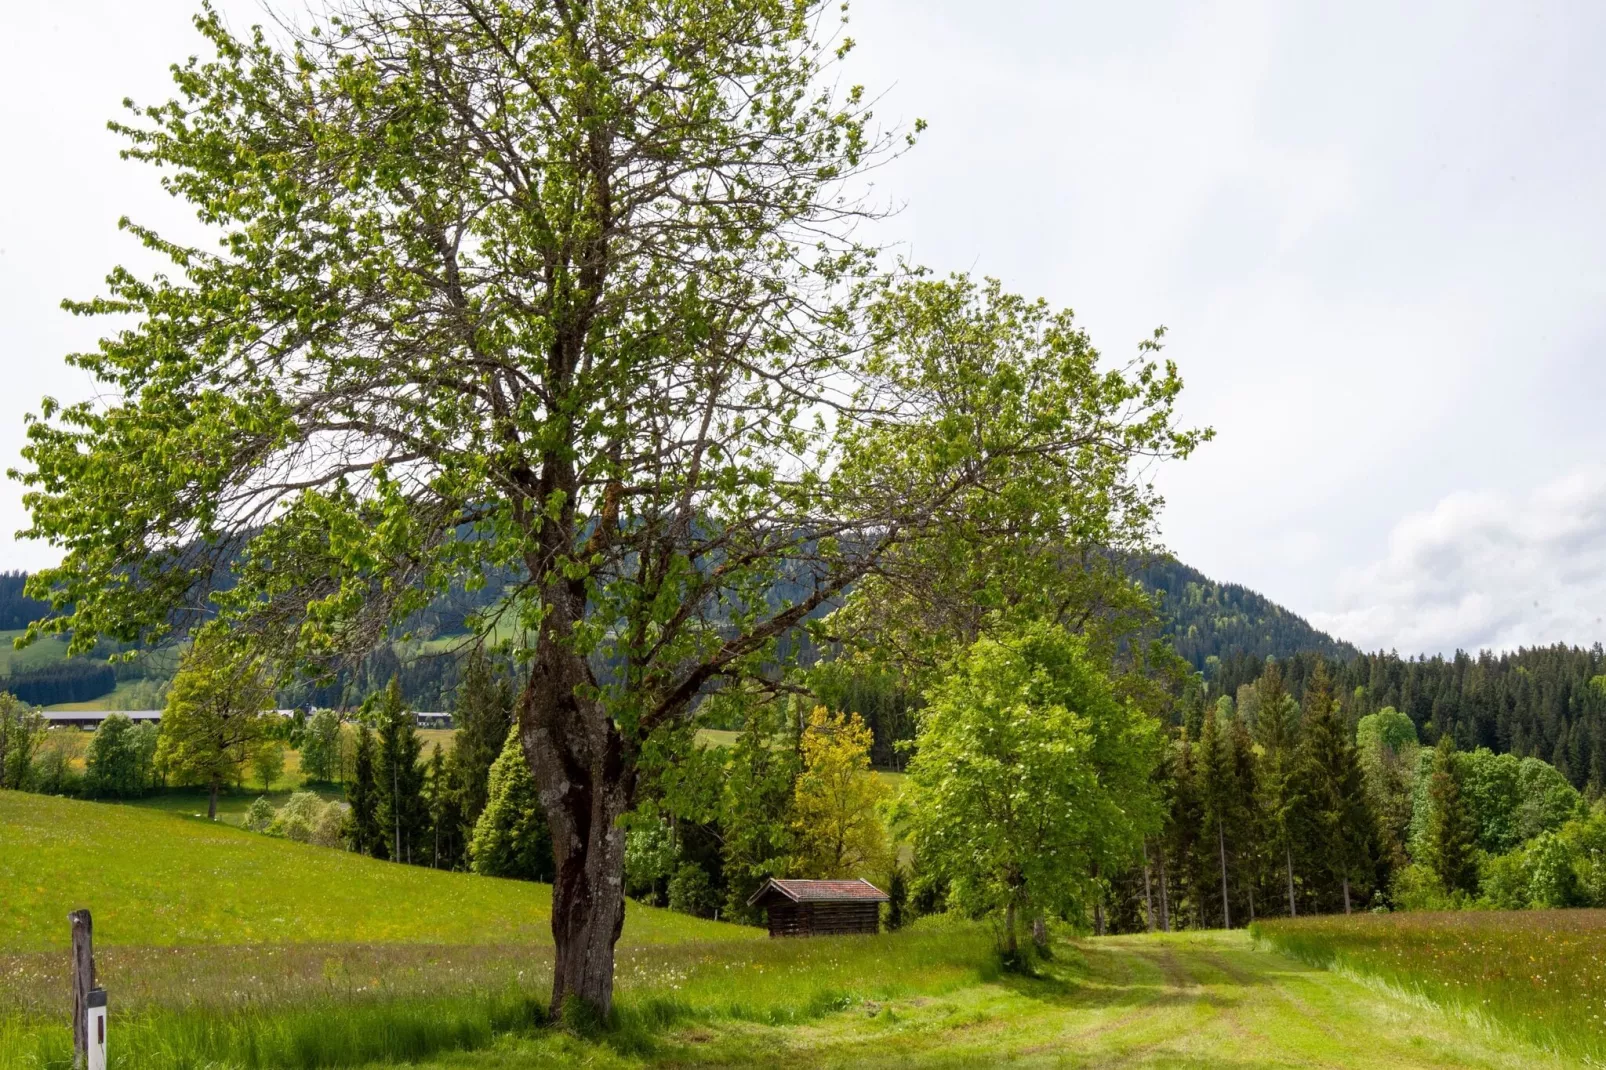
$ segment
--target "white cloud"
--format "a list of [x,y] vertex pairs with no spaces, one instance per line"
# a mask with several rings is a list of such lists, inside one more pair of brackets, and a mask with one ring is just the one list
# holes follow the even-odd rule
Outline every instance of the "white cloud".
[[1589,644],[1606,638],[1606,467],[1589,466],[1523,493],[1461,491],[1443,498],[1432,509],[1405,517],[1391,532],[1386,556],[1375,564],[1347,571],[1339,581],[1339,610],[1309,615],[1317,626],[1369,649],[1396,648],[1405,653],[1492,649],[1559,642]]

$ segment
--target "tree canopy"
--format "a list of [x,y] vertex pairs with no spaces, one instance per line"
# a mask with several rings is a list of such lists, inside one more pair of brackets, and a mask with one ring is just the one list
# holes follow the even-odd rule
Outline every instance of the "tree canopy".
[[373,648],[439,595],[502,570],[513,577],[496,608],[470,617],[482,634],[502,621],[524,669],[517,724],[555,843],[553,1010],[571,995],[610,1011],[614,945],[623,922],[623,829],[646,741],[677,732],[707,688],[734,677],[772,675],[777,641],[855,584],[964,540],[981,561],[1000,553],[1062,564],[1095,541],[1142,542],[1160,501],[1136,461],[1186,455],[1201,438],[1172,419],[1181,380],[1151,350],[1109,369],[1066,314],[963,280],[902,279],[856,238],[864,171],[907,142],[875,127],[864,91],[837,85],[832,68],[848,48],[823,0],[608,0],[485,6],[476,0],[357,0],[309,29],[235,36],[212,11],[196,22],[214,55],[176,67],[177,99],[140,109],[122,126],[130,157],[163,168],[165,187],[191,205],[219,243],[187,246],[131,222],[128,229],[172,262],[172,274],[112,273],[107,294],[69,307],[129,324],[74,361],[101,385],[94,402],[42,405],[25,450],[29,535],[59,545],[63,563],[28,580],[53,611],[28,634],[63,633],[82,651],[103,635],[151,644],[214,613],[277,665],[324,670]]

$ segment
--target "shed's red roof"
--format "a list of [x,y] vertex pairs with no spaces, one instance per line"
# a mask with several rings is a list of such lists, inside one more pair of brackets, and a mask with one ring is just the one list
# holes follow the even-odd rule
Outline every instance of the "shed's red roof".
[[804,903],[823,902],[860,901],[882,902],[889,901],[889,896],[863,879],[851,880],[781,880],[772,878],[757,890],[747,903],[752,906],[773,889],[794,902]]

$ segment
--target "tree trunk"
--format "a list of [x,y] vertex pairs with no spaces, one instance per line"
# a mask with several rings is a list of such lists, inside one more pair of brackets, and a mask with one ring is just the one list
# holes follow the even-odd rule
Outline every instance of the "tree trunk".
[[1230,909],[1228,899],[1228,879],[1224,840],[1224,830],[1218,821],[1218,847],[1220,864],[1222,903],[1224,924],[1224,928],[1231,929]]
[[1038,949],[1045,950],[1048,946],[1048,938],[1046,920],[1043,914],[1039,913],[1034,917],[1033,926],[1033,941]]
[[219,781],[215,778],[210,781],[209,788],[209,802],[208,819],[215,821],[217,813],[217,803],[219,791]]
[[604,1022],[611,1017],[614,974],[614,949],[624,922],[624,832],[618,821],[632,803],[636,772],[616,728],[601,706],[583,695],[583,687],[595,685],[585,661],[547,640],[542,640],[520,701],[519,718],[521,739],[551,832],[555,866],[551,921],[555,950],[551,1013],[559,1017],[571,996],[583,1001]]
[[1016,904],[1012,896],[1006,905],[1005,934],[1005,951],[1012,956],[1016,954],[1018,949],[1016,938]]
[[1247,899],[1248,903],[1249,923],[1252,925],[1255,921],[1254,887],[1252,882],[1247,887]]
[[1148,931],[1152,933],[1156,928],[1149,856],[1147,849],[1147,839],[1145,836],[1143,844],[1146,920]]
[[1105,936],[1105,921],[1101,898],[1095,900],[1094,907],[1094,927],[1095,935],[1100,936]]
[[1288,899],[1289,903],[1290,917],[1297,917],[1297,913],[1291,857],[1291,846],[1285,843],[1285,853]]
[[1160,894],[1161,927],[1164,932],[1171,933],[1171,926],[1168,901],[1168,883],[1166,867],[1166,859],[1163,840],[1157,842],[1158,854]]
[[1343,888],[1343,896],[1345,915],[1351,915],[1350,883],[1346,873],[1342,880]]

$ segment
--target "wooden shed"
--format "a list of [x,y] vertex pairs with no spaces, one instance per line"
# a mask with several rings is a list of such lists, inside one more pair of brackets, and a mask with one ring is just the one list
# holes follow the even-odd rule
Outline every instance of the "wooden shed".
[[885,893],[864,880],[780,880],[771,878],[748,901],[748,906],[761,906],[767,910],[770,937],[842,934],[873,934],[879,931],[879,906],[890,899]]

